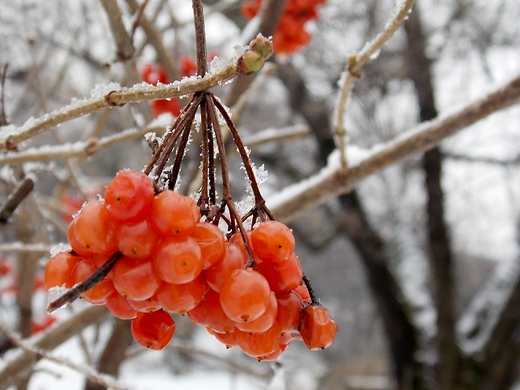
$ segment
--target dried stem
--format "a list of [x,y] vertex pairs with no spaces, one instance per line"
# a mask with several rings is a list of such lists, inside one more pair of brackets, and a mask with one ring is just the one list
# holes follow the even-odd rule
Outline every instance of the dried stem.
[[194,16],[195,33],[196,41],[197,74],[197,75],[202,77],[206,74],[207,68],[207,51],[205,33],[204,14],[202,2],[201,0],[192,0],[192,4]]
[[34,182],[31,177],[25,176],[17,185],[13,191],[9,196],[4,204],[0,208],[0,223],[6,223],[12,214],[15,210],[26,197],[30,194],[34,187]]
[[111,256],[107,262],[100,267],[96,272],[83,282],[76,285],[65,293],[55,300],[49,303],[47,310],[50,313],[63,306],[76,300],[81,294],[90,289],[106,277],[106,276],[123,256],[120,252],[117,252]]
[[333,123],[333,131],[336,136],[337,146],[340,151],[340,160],[343,173],[346,178],[348,169],[348,165],[346,153],[346,139],[347,133],[344,121],[345,111],[346,113],[347,102],[356,79],[360,77],[362,69],[366,62],[394,35],[398,28],[402,25],[416,0],[406,0],[394,14],[381,33],[377,35],[375,39],[366,44],[362,51],[351,56],[346,70],[341,76],[339,83],[340,87],[340,92],[335,109]]
[[1,90],[0,95],[0,126],[4,126],[9,124],[5,110],[5,103],[4,99],[5,91],[5,84],[8,65],[9,64],[5,63],[2,68],[2,69],[0,73],[0,86]]

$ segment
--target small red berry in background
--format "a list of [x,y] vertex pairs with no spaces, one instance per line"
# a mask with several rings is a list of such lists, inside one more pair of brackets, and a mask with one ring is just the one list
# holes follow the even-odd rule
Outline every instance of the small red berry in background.
[[[325,4],[325,0],[287,0],[277,28],[273,36],[273,44],[275,53],[282,54],[288,54],[296,52],[308,44],[311,38],[310,33],[304,28],[307,22],[318,18],[317,6]],[[248,19],[252,19],[259,11],[263,0],[245,0],[242,4],[241,9],[241,13]]]
[[[141,78],[146,82],[153,85],[157,85],[157,83],[167,84],[170,82],[167,77],[165,72],[161,65],[154,64],[146,64],[141,70]],[[169,100],[156,100],[151,102],[151,106],[153,115],[155,118],[164,113],[170,113],[175,116],[178,116],[180,113],[180,105],[177,99],[171,99]]]

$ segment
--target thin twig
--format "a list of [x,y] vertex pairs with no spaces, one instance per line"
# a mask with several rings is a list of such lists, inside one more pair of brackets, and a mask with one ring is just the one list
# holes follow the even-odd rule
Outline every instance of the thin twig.
[[1,90],[0,95],[0,126],[4,126],[9,124],[5,110],[5,84],[8,65],[9,64],[5,63],[0,73],[0,86]]
[[207,52],[205,32],[204,14],[202,2],[201,0],[192,0],[192,4],[194,16],[195,33],[196,43],[197,72],[197,75],[202,77],[206,74],[207,68]]
[[12,192],[8,197],[6,201],[0,208],[0,223],[6,223],[12,214],[15,210],[26,197],[30,194],[34,187],[34,182],[32,178],[26,175],[17,185]]
[[[82,311],[77,313],[66,321],[61,322],[45,331],[35,338],[34,347],[46,350],[52,350],[75,335],[82,331],[87,327],[100,321],[106,317],[108,313],[107,307],[99,306],[92,306]],[[18,355],[12,355],[12,359],[6,358],[0,372],[0,390],[5,390],[14,385],[30,371],[39,358],[30,352],[24,351]]]
[[425,122],[401,135],[392,141],[378,146],[374,152],[366,151],[362,159],[350,166],[347,180],[342,180],[342,169],[337,153],[329,159],[329,165],[317,174],[308,178],[304,181],[287,187],[278,194],[273,195],[269,204],[270,208],[279,220],[286,222],[295,217],[300,212],[314,207],[330,199],[351,191],[365,178],[391,165],[421,153],[436,146],[444,139],[488,116],[498,111],[520,103],[520,75],[504,86],[497,89],[478,100],[469,104],[453,113],[442,115],[431,121]]
[[360,77],[362,69],[365,64],[395,33],[405,20],[411,9],[415,0],[407,0],[401,4],[401,8],[397,9],[381,33],[377,35],[375,39],[367,43],[361,51],[351,56],[347,65],[347,69],[342,74],[339,82],[340,88],[340,93],[337,100],[333,118],[333,132],[336,136],[337,146],[340,151],[340,160],[343,173],[346,178],[348,167],[348,163],[346,153],[346,139],[347,133],[344,120],[347,102],[356,79]]
[[0,332],[15,345],[23,351],[34,355],[38,359],[44,358],[55,363],[68,367],[82,374],[90,380],[102,386],[116,390],[126,390],[127,388],[117,383],[117,381],[109,375],[96,373],[95,370],[89,367],[77,364],[67,359],[55,356],[43,349],[34,346],[22,340],[19,336],[12,332],[0,323]]
[[244,144],[250,149],[254,149],[261,146],[272,142],[277,143],[300,138],[307,138],[310,134],[310,128],[306,125],[296,125],[294,126],[279,128],[271,128],[263,130],[251,136],[244,140]]
[[6,253],[10,252],[17,253],[23,253],[32,252],[37,253],[48,254],[52,247],[51,245],[44,243],[24,243],[20,241],[8,243],[0,244],[0,253]]

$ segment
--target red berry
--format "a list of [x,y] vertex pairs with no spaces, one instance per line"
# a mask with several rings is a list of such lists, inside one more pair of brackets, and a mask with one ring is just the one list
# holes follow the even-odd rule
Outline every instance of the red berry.
[[277,294],[290,291],[298,287],[302,280],[303,272],[301,265],[298,258],[293,252],[289,259],[280,263],[273,263],[266,261],[259,262],[256,269],[266,278],[269,283],[271,290]]
[[185,237],[191,235],[195,229],[195,225],[199,222],[201,217],[199,208],[194,200],[188,197],[179,194],[169,190],[165,190],[155,197],[152,210],[150,217],[150,221],[154,229],[160,234],[164,236],[177,237]]
[[229,318],[236,322],[245,322],[254,320],[261,316],[265,311],[271,298],[271,292],[268,282],[261,274],[254,270],[249,268],[243,268],[234,271],[224,282],[220,289],[220,300],[224,311]]
[[219,263],[223,260],[226,251],[224,235],[217,226],[211,223],[203,222],[197,223],[191,236],[197,241],[201,250],[201,255],[204,263],[202,269],[206,269]]
[[161,279],[169,283],[174,283],[181,284],[191,282],[201,273],[203,264],[201,257],[201,251],[196,241],[190,236],[180,240],[176,239],[164,239],[159,243],[154,261],[154,267],[157,274]]
[[254,320],[246,322],[237,322],[236,327],[240,330],[246,332],[264,332],[272,327],[277,317],[278,311],[278,303],[275,294],[271,291],[271,296],[268,304],[265,311],[261,316]]
[[226,250],[225,255],[222,261],[216,265],[210,267],[204,271],[208,285],[214,290],[218,292],[224,282],[234,270],[240,269],[244,267],[247,261],[247,258],[245,252],[241,250],[241,248],[231,243],[226,243]]
[[251,242],[254,254],[261,260],[278,263],[286,261],[293,252],[294,252],[295,244],[294,236],[289,228],[283,224],[277,221],[264,221],[257,226],[251,233]]
[[[102,305],[106,304],[108,297],[114,293],[114,287],[111,280],[103,279],[94,286],[82,294],[81,298],[92,304],[98,305]],[[97,271],[92,259],[86,258],[88,259],[81,259],[75,266],[71,274],[71,278],[74,285],[85,281]]]
[[281,332],[278,324],[275,322],[271,328],[264,332],[259,332],[255,333],[251,332],[243,332],[237,329],[235,332],[238,346],[242,349],[242,351],[250,356],[257,357],[269,355],[277,349],[280,343],[281,336]]
[[45,267],[44,274],[44,286],[46,290],[48,290],[53,287],[60,287],[71,288],[74,283],[71,276],[72,271],[74,267],[82,258],[67,252],[59,252],[50,258]]
[[107,212],[104,206],[104,200],[95,200],[85,204],[79,214],[69,226],[68,233],[69,242],[73,250],[80,255],[88,257],[94,254],[101,254],[114,253],[117,249],[117,243],[115,235],[115,222]]
[[119,251],[124,255],[133,258],[144,259],[152,256],[159,240],[159,236],[152,228],[149,222],[145,220],[132,223],[125,223],[118,226],[116,230],[116,239],[117,237]]
[[121,295],[116,291],[107,299],[106,305],[107,309],[117,318],[121,319],[126,320],[134,319],[137,315],[137,311],[130,306],[128,301]]
[[175,327],[175,322],[169,314],[162,310],[160,310],[150,313],[138,313],[136,318],[131,322],[131,331],[132,335],[137,342],[147,348],[158,350],[163,349],[170,341],[174,333]]
[[221,305],[220,301],[220,297],[218,293],[210,289],[206,294],[203,301],[204,307],[204,315],[206,324],[214,331],[220,333],[227,333],[232,332],[236,329],[235,324],[224,312]]
[[333,343],[338,328],[335,322],[331,319],[330,312],[324,306],[307,306],[302,312],[302,316],[299,330],[303,340],[307,347],[311,350],[325,349]]
[[203,278],[199,277],[191,282],[183,284],[173,284],[164,282],[159,288],[156,293],[157,299],[161,306],[164,310],[173,313],[184,314],[196,308],[203,298],[204,292],[204,282]]
[[112,271],[112,278],[115,289],[124,297],[133,300],[144,300],[150,298],[155,292],[161,283],[160,279],[154,271],[151,261],[138,259],[134,259],[124,256],[117,262]]
[[122,221],[138,221],[144,219],[150,212],[154,197],[154,188],[147,175],[138,172],[134,170],[125,170],[117,173],[110,183],[107,187],[105,193],[105,206],[107,211],[115,220]]
[[301,298],[298,294],[293,291],[277,295],[278,307],[278,314],[276,320],[280,325],[283,332],[297,330],[300,323],[301,316],[301,312],[304,306],[304,304]]

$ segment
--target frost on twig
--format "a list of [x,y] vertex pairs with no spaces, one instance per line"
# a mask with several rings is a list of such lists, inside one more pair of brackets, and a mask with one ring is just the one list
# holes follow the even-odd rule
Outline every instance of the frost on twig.
[[361,74],[362,69],[366,62],[376,54],[380,49],[394,34],[403,23],[411,10],[415,0],[405,0],[396,4],[396,8],[392,16],[382,32],[378,34],[375,38],[367,43],[361,51],[350,56],[346,69],[342,74],[338,83],[340,88],[340,92],[337,99],[333,119],[333,131],[340,154],[341,169],[343,174],[347,174],[348,165],[346,153],[346,140],[347,132],[345,126],[344,119],[347,102],[355,81]]
[[127,103],[135,103],[147,100],[161,100],[188,95],[195,92],[207,90],[211,88],[225,83],[240,74],[238,66],[242,61],[243,48],[237,52],[236,57],[231,62],[222,64],[218,58],[219,66],[210,66],[204,77],[193,76],[177,80],[169,84],[161,84],[153,85],[143,82],[127,88],[121,87],[116,83],[96,87],[89,98],[74,101],[66,106],[46,114],[36,119],[32,118],[27,120],[25,124],[19,127],[12,125],[5,126],[0,128],[0,151],[14,150],[18,144],[31,138],[62,123],[100,110],[123,105]]

